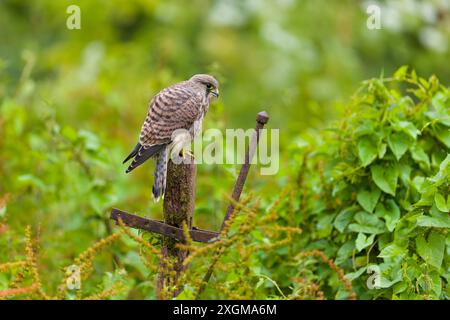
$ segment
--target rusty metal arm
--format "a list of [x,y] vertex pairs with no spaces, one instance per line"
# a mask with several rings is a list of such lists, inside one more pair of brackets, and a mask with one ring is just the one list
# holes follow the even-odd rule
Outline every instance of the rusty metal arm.
[[[120,218],[126,226],[160,234],[166,236],[182,241],[185,241],[184,234],[182,229],[165,223],[162,221],[145,218],[144,217],[129,213],[125,211],[114,208],[111,211],[110,218],[118,222]],[[219,236],[219,233],[211,231],[194,228],[189,231],[189,233],[193,241],[206,243],[212,241]]]
[[[268,114],[264,111],[257,113],[255,132],[251,140],[248,148],[245,155],[245,160],[242,166],[235,184],[232,194],[232,199],[238,203],[250,168],[250,165],[258,145],[260,137],[260,132],[264,127],[264,125],[268,122],[269,118]],[[222,231],[226,225],[227,222],[230,218],[234,210],[234,204],[230,202],[220,230]]]

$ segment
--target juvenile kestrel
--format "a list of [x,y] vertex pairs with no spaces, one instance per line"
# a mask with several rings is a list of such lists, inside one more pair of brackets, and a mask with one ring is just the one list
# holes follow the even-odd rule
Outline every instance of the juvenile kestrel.
[[166,177],[168,157],[173,149],[179,150],[184,146],[192,141],[201,130],[202,119],[208,110],[212,97],[219,97],[219,82],[213,77],[206,74],[198,74],[191,77],[189,80],[178,83],[162,90],[151,100],[146,118],[143,124],[138,142],[133,150],[123,162],[125,163],[132,158],[134,158],[132,162],[125,172],[128,173],[152,157],[156,157],[155,179],[152,191],[156,202],[164,194],[166,183]]

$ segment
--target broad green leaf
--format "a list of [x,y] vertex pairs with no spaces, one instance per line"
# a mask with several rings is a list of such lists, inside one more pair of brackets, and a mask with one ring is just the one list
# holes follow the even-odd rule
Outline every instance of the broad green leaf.
[[372,234],[377,234],[384,233],[385,231],[385,229],[377,226],[363,225],[357,223],[353,223],[348,227],[350,231],[354,232]]
[[[450,121],[450,116],[448,112],[448,108],[450,103],[450,99],[449,95],[445,95],[444,93],[440,92],[438,92],[438,93],[434,95],[431,101],[436,113],[438,115],[441,113],[445,114]],[[450,126],[450,122],[445,125]],[[430,113],[431,112],[427,112],[426,114],[428,117],[428,113]]]
[[437,192],[434,199],[436,206],[440,211],[445,212],[449,212],[449,208],[447,206],[446,200],[444,196],[441,193]]
[[402,280],[401,274],[399,272],[397,276],[397,277],[392,280],[390,280],[387,278],[383,276],[380,277],[380,283],[379,287],[382,288],[389,288],[397,283]]
[[355,272],[353,272],[345,274],[345,277],[351,281],[352,281],[358,278],[365,272],[367,268],[365,267],[363,267],[361,268]]
[[404,79],[406,77],[408,69],[408,66],[406,65],[404,65],[395,71],[395,72],[393,76],[397,79]]
[[410,76],[412,79],[412,80],[416,82],[418,78],[416,71],[413,69],[410,71]]
[[399,173],[397,167],[393,165],[384,166],[380,165],[372,165],[371,168],[371,172],[372,178],[376,185],[383,191],[394,196],[396,191],[398,177]]
[[[437,298],[439,298],[441,294],[442,290],[442,281],[440,275],[437,271],[433,271],[429,273],[429,277],[431,278],[432,282],[432,289],[436,295]],[[429,288],[429,284],[427,284],[427,289]]]
[[357,223],[353,223],[349,225],[349,230],[354,232],[370,234],[375,234],[384,233],[386,230],[382,221],[374,214],[369,213],[364,211],[361,211],[355,214],[355,219]]
[[429,85],[428,80],[427,82],[424,78],[420,78],[419,76],[419,83],[423,86],[428,89],[429,87]]
[[100,143],[98,137],[92,132],[85,130],[80,130],[79,132],[79,136],[83,141],[87,150],[93,151],[97,151],[100,145]]
[[400,283],[396,283],[393,287],[393,293],[397,295],[398,294],[404,292],[408,287],[407,283],[405,282],[398,282]]
[[350,222],[353,217],[354,213],[352,210],[347,209],[342,211],[341,211],[336,217],[333,223],[334,227],[341,232],[343,232],[345,228]]
[[361,122],[355,130],[354,133],[355,137],[359,137],[370,134],[373,134],[375,130],[375,126],[376,124],[374,121],[366,120]]
[[355,245],[354,240],[349,240],[340,247],[337,253],[336,260],[336,264],[340,265],[344,263],[348,260],[349,257],[351,257],[355,248]]
[[358,235],[355,241],[355,244],[356,248],[358,251],[359,252],[365,248],[371,245],[372,245],[373,242],[375,237],[375,234],[373,234],[367,237],[362,233],[358,233]]
[[357,200],[358,202],[363,208],[364,209],[369,212],[373,212],[373,210],[377,204],[381,194],[381,190],[376,187],[371,190],[362,190],[358,192],[357,196]]
[[378,156],[381,160],[383,158],[387,150],[387,144],[385,143],[380,143],[378,146]]
[[69,126],[64,126],[62,130],[61,129],[61,134],[65,137],[69,139],[71,141],[76,141],[78,137],[78,133],[77,132],[73,127]]
[[391,133],[388,137],[388,144],[391,150],[395,156],[398,161],[404,154],[412,143],[412,140],[405,134],[401,132],[393,132],[395,133]]
[[434,132],[437,138],[448,148],[450,148],[450,130],[448,127],[441,125],[435,125],[433,129]]
[[431,178],[427,179],[428,180],[434,183],[435,187],[438,187],[447,181],[450,174],[450,154],[448,154],[445,159],[441,162],[440,166],[439,171],[436,175]]
[[36,189],[45,190],[47,189],[47,185],[40,179],[32,174],[25,174],[18,177],[17,176],[17,180],[21,185],[26,186],[32,186],[38,188]]
[[413,159],[418,163],[422,163],[428,170],[430,166],[430,161],[428,156],[425,152],[420,146],[416,145],[411,148],[410,147],[410,152]]
[[332,228],[332,222],[334,218],[334,215],[323,215],[321,218],[320,217],[316,226],[316,230],[320,238],[321,237],[327,237],[331,234]]
[[393,258],[397,256],[406,254],[407,252],[407,250],[401,247],[394,243],[388,245],[382,249],[380,253],[379,252],[378,257],[383,258]]
[[446,228],[450,228],[450,217],[446,216],[440,217],[429,216],[423,215],[425,216],[418,217],[417,220],[417,225],[420,226],[425,227]]
[[380,226],[384,225],[383,224],[378,217],[374,214],[369,213],[364,211],[360,211],[354,215],[356,216],[354,217],[357,222],[364,225]]
[[416,176],[412,181],[412,185],[417,191],[421,193],[423,190],[423,185],[425,181],[425,178],[421,176]]
[[404,185],[408,185],[410,182],[410,177],[412,169],[412,167],[407,163],[404,162],[397,165],[398,168],[399,176]]
[[448,114],[443,114],[435,110],[434,110],[423,113],[432,121],[430,124],[433,123],[438,123],[448,127],[450,127],[450,115]]
[[396,225],[400,218],[400,209],[397,205],[395,201],[392,199],[388,199],[385,203],[385,205],[381,203],[378,204],[376,211],[376,215],[384,219],[388,230],[390,232],[394,231]]
[[450,215],[446,212],[442,212],[435,206],[433,206],[430,211],[429,214],[431,215],[423,215],[417,218],[417,224],[420,226],[426,227],[445,228],[450,228]]
[[378,151],[377,148],[377,144],[373,142],[371,138],[367,136],[363,136],[363,137],[359,139],[357,147],[358,149],[358,155],[360,159],[362,164],[364,167],[371,163],[377,156]]
[[419,235],[416,239],[416,246],[417,252],[424,261],[433,266],[440,269],[444,255],[445,243],[445,236],[433,230],[428,237],[426,240],[423,235]]
[[401,121],[393,123],[393,127],[394,127],[396,131],[401,131],[405,133],[411,137],[412,139],[416,140],[418,135],[420,135],[420,131],[414,126],[414,124],[408,121]]

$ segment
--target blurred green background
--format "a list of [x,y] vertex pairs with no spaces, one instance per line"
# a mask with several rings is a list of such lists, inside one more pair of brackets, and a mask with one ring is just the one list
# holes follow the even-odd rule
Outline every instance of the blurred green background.
[[[42,263],[50,269],[61,267],[95,240],[111,232],[107,215],[112,206],[159,218],[162,204],[152,204],[153,164],[148,163],[129,175],[124,174],[125,167],[120,163],[135,144],[150,98],[162,88],[198,73],[212,73],[221,83],[221,98],[209,111],[203,128],[252,128],[257,111],[266,110],[270,116],[269,128],[280,128],[280,172],[274,176],[259,177],[258,170],[253,170],[246,186],[247,191],[252,190],[264,204],[273,200],[276,191],[295,177],[296,167],[287,151],[301,133],[312,129],[325,128],[330,121],[344,114],[343,105],[364,79],[390,74],[401,65],[411,65],[425,78],[435,73],[444,85],[450,81],[450,0],[417,1],[407,0],[369,2],[344,0],[324,1],[195,0],[191,1],[113,0],[81,1],[21,0],[0,0],[0,195],[10,193],[8,209],[0,214],[7,218],[8,240],[0,234],[0,262],[15,256],[26,224],[41,225]],[[239,166],[200,165],[198,171],[196,224],[203,228],[218,229],[227,204],[226,195],[230,193]],[[77,4],[81,10],[81,30],[69,30],[66,26],[67,6]],[[381,30],[367,29],[367,6],[374,3],[381,7]],[[136,254],[128,252],[124,262],[141,267]],[[108,269],[109,264],[99,264],[98,269]]]

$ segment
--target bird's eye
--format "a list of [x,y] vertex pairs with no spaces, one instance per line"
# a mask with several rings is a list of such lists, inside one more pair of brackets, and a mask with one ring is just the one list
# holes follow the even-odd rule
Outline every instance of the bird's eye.
[[209,90],[213,88],[214,87],[210,84],[206,84],[207,89],[209,89]]

